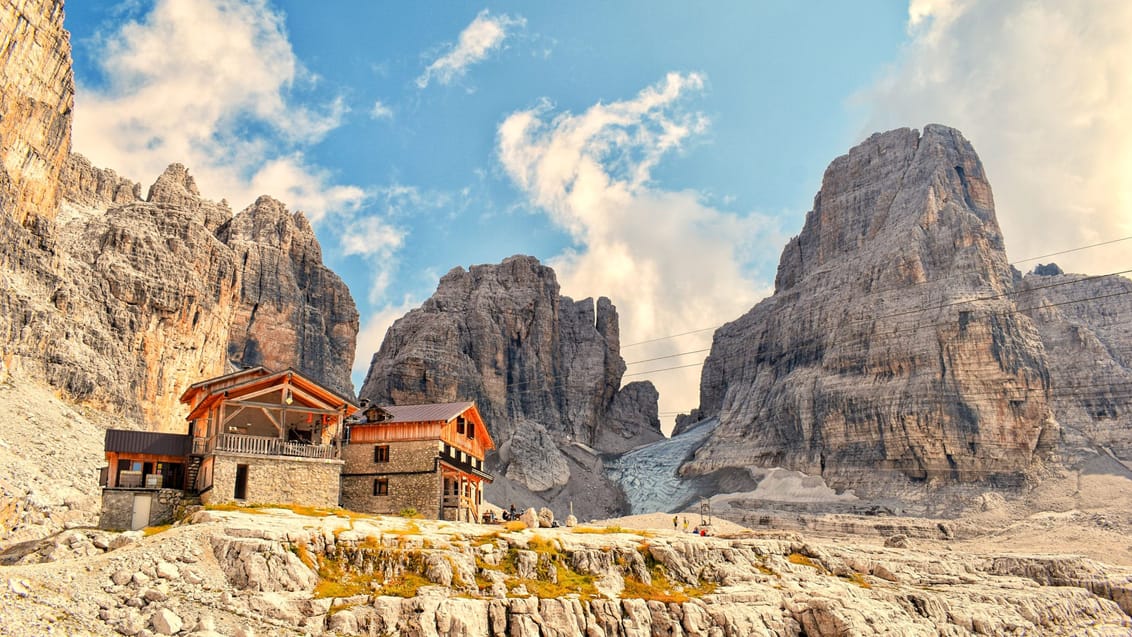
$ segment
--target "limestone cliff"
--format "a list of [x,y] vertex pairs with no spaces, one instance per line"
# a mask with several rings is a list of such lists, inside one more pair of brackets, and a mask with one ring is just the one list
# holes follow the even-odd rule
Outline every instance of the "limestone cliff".
[[[592,476],[592,485],[602,485],[601,502],[581,503],[576,483],[564,495],[554,491],[588,473],[598,459],[590,450],[619,451],[660,438],[655,390],[648,382],[619,386],[626,366],[619,353],[619,328],[616,310],[608,299],[574,301],[560,295],[555,273],[532,257],[514,256],[498,264],[454,269],[442,278],[435,294],[421,306],[394,323],[373,360],[360,395],[374,402],[399,404],[475,400],[499,449],[488,466],[511,481],[494,484],[494,498],[530,503],[575,498],[590,511],[612,511],[620,499],[598,476]],[[559,447],[567,450],[572,461],[568,463]]]
[[1037,325],[1049,361],[1052,407],[1063,432],[1063,453],[1069,455],[1078,447],[1107,450],[1123,460],[1132,460],[1132,334],[1127,319],[1132,315],[1132,281],[1121,276],[1089,276],[1062,273],[1055,265],[1037,267],[1020,283],[1017,303]]
[[70,126],[74,95],[69,36],[63,28],[63,0],[0,0],[0,88],[0,173],[0,206],[9,220],[32,229],[52,220],[58,208],[59,195],[56,185],[70,151]]
[[228,342],[228,357],[245,365],[264,365],[275,370],[291,366],[347,396],[354,395],[350,372],[359,324],[359,317],[354,301],[343,281],[323,264],[321,248],[309,222],[301,212],[290,213],[280,201],[264,196],[232,219],[219,233],[241,265],[240,304],[235,310]]
[[718,330],[702,375],[700,416],[719,416],[720,425],[683,471],[695,474],[726,467],[779,466],[825,477],[834,486],[875,492],[894,482],[1019,484],[1057,438],[1049,402],[1050,372],[1036,327],[1015,305],[1012,271],[1006,260],[990,188],[975,150],[957,130],[931,124],[921,133],[907,128],[874,135],[830,165],[801,233],[786,245],[779,264],[775,292],[744,316]]
[[235,217],[227,205],[203,199],[186,167],[172,164],[141,199],[141,186],[70,152],[71,109],[74,91],[69,46],[61,2],[0,0],[0,249],[0,379],[14,370],[49,381],[66,398],[108,408],[157,429],[183,429],[183,413],[177,397],[189,383],[224,372],[229,362],[297,368],[345,394],[352,394],[349,372],[358,325],[356,308],[343,282],[322,264],[321,251],[306,218],[267,198]]

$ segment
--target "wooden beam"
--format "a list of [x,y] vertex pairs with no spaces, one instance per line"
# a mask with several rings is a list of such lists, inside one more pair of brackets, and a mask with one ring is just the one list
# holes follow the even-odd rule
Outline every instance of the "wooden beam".
[[283,410],[285,407],[286,411],[326,415],[334,415],[340,413],[333,409],[325,409],[301,406],[299,405],[289,405],[285,406],[281,404],[256,402],[241,400],[230,400],[225,404],[250,408]]
[[223,419],[221,423],[221,428],[225,427],[230,421],[242,412],[246,408],[243,406],[237,406],[238,408],[233,412]]
[[260,409],[268,419],[277,429],[277,430],[281,429],[281,425],[277,422],[268,409],[260,406]]
[[[324,401],[313,396],[292,384],[290,386],[293,396],[301,396],[307,400],[324,406],[328,409],[333,409],[330,405]],[[290,410],[291,406],[288,407]]]

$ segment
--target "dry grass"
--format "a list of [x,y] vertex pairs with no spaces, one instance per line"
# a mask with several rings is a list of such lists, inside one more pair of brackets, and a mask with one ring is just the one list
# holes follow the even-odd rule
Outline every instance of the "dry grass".
[[615,526],[597,527],[573,527],[572,533],[589,534],[630,534],[648,538],[656,537],[652,531],[646,530],[629,529],[614,525]]
[[526,524],[521,521],[516,520],[504,523],[504,527],[506,531],[512,532],[516,532],[524,530],[528,528]]
[[169,530],[174,525],[170,524],[164,525],[150,526],[143,528],[143,536],[148,537]]
[[871,585],[861,573],[853,572],[846,576],[842,576],[842,578],[857,585],[858,586],[865,589],[872,589]]
[[380,588],[380,594],[384,595],[408,598],[416,596],[420,587],[432,584],[428,579],[416,573],[406,571],[400,575],[384,583]]
[[812,568],[822,573],[826,573],[828,572],[825,567],[820,564],[813,561],[810,557],[800,553],[794,552],[789,555],[787,559],[790,563],[807,566]]
[[718,586],[713,583],[705,582],[695,586],[673,584],[665,575],[662,568],[654,568],[651,574],[652,584],[647,584],[635,577],[629,576],[624,577],[625,587],[621,594],[621,598],[633,598],[666,603],[684,603],[693,598],[698,598],[714,592]]

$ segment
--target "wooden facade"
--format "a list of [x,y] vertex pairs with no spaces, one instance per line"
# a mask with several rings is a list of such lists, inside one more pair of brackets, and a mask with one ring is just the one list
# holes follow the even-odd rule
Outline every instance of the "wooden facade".
[[[193,384],[181,397],[181,402],[190,406],[188,434],[169,434],[116,430],[108,430],[105,449],[107,462],[100,482],[108,491],[173,489],[199,495],[204,503],[249,499],[266,503],[291,503],[331,507],[339,505],[339,477],[342,469],[341,448],[344,421],[358,409],[350,401],[292,369],[274,372],[258,366]],[[121,497],[108,498],[104,490],[104,518],[108,502],[124,501]],[[122,515],[109,515],[114,519],[123,519]]]
[[484,486],[493,480],[483,469],[484,456],[494,445],[474,402],[425,405],[370,407],[364,410],[362,420],[350,425],[343,455],[343,505],[347,508],[371,513],[394,514],[411,508],[431,518],[479,522]]

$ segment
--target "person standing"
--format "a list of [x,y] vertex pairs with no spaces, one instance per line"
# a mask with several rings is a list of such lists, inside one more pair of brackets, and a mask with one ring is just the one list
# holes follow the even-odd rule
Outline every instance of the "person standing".
[[674,515],[672,520],[673,524],[674,531],[678,530],[678,516]]
[[688,522],[686,517],[684,517],[683,520],[683,530],[686,534],[688,531]]

